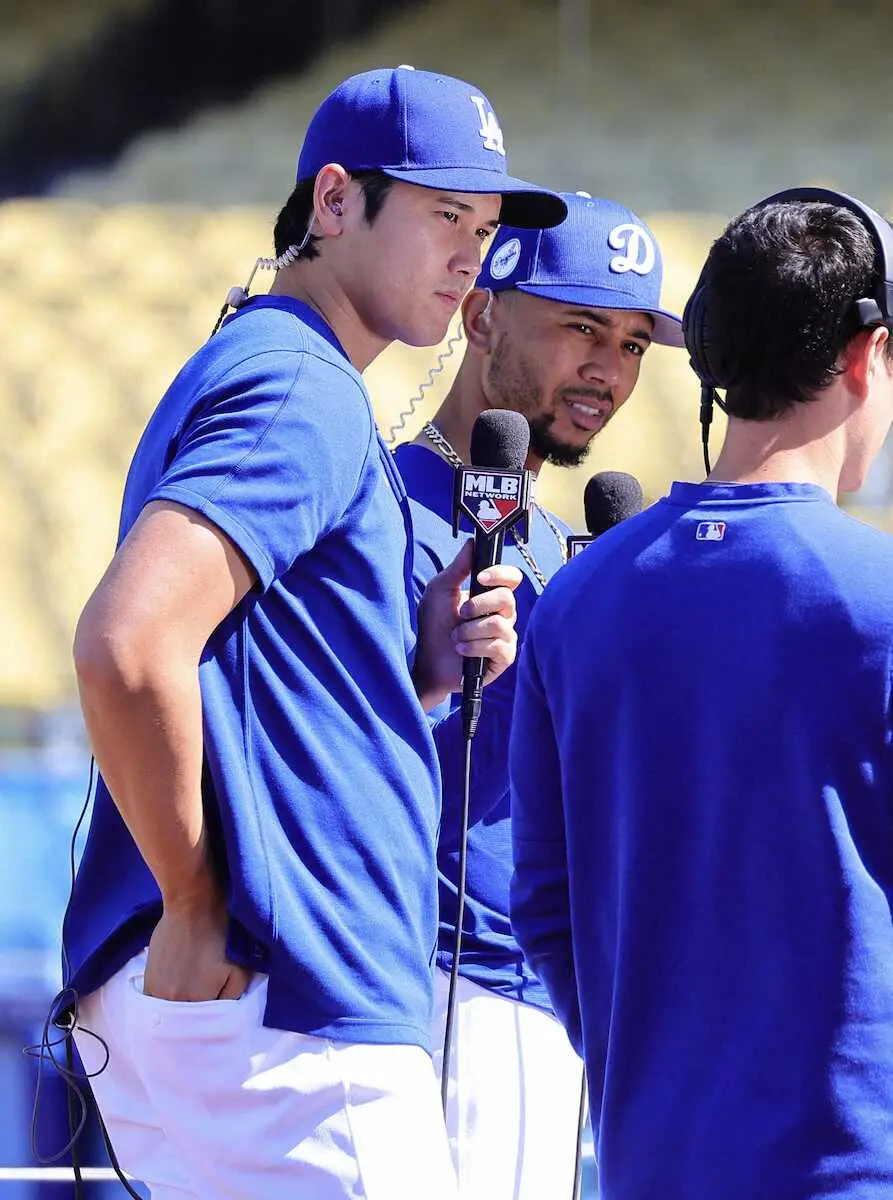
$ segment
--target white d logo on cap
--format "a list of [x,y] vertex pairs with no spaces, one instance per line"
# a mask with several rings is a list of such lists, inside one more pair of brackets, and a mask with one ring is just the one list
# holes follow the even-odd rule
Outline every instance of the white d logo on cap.
[[608,237],[608,242],[611,247],[626,253],[612,257],[608,268],[615,273],[624,273],[632,271],[640,275],[647,275],[653,269],[656,259],[655,247],[652,239],[644,228],[634,223],[620,224],[612,229]]
[[521,254],[521,241],[515,236],[509,240],[497,251],[493,254],[489,267],[489,271],[492,278],[501,280],[510,275],[517,265]]

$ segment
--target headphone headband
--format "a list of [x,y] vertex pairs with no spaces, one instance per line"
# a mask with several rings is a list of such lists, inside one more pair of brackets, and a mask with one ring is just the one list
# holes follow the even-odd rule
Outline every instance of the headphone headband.
[[[856,301],[855,310],[861,327],[893,321],[893,229],[888,221],[876,211],[850,195],[821,187],[799,187],[777,192],[756,203],[750,211],[772,204],[797,201],[824,203],[847,209],[859,219],[872,238],[878,279],[872,294]],[[722,386],[716,378],[711,367],[705,336],[704,312],[709,273],[706,263],[683,312],[683,334],[692,367],[703,385],[712,388]]]
[[[893,229],[888,221],[876,211],[850,195],[821,187],[799,187],[776,192],[753,205],[750,211],[775,203],[794,202],[809,202],[824,203],[847,209],[859,219],[872,238],[877,279],[871,294],[856,301],[853,310],[861,328],[885,323],[893,327]],[[711,365],[709,338],[706,331],[705,311],[710,272],[705,264],[683,312],[682,327],[685,345],[690,357],[690,364],[701,382],[701,420],[705,462],[709,474],[707,442],[714,400],[719,401],[714,389],[724,386],[717,378]]]
[[870,319],[864,319],[865,308],[862,300],[856,302],[862,324],[868,325],[893,319],[893,229],[888,221],[879,213],[856,198],[845,193],[818,187],[790,188],[763,199],[756,207],[763,207],[771,203],[793,201],[817,202],[826,203],[847,209],[859,218],[871,236],[875,249],[875,262],[879,278],[873,297],[877,306],[877,313]]

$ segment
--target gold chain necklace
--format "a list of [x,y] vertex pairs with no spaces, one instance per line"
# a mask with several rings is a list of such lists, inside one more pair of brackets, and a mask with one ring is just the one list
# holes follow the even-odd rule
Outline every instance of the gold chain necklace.
[[[460,468],[465,465],[460,457],[438,427],[431,421],[427,421],[421,432],[432,444],[440,450],[446,460],[454,467]],[[524,541],[517,534],[513,526],[509,531],[518,550],[530,569],[541,588],[545,589],[547,580]],[[534,508],[539,512],[554,535],[558,544],[563,562],[567,562],[567,546],[563,534],[546,511],[534,500]]]

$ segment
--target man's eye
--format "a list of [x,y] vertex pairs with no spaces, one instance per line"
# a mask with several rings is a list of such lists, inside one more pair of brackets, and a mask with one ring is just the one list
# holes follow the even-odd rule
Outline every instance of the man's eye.
[[492,237],[494,232],[492,229],[484,228],[483,227],[477,230],[477,235],[481,241],[485,241]]
[[637,357],[641,357],[645,352],[645,347],[637,343],[627,343],[627,350]]
[[458,213],[448,210],[442,210],[441,214],[449,221],[454,224],[458,224],[459,217]]

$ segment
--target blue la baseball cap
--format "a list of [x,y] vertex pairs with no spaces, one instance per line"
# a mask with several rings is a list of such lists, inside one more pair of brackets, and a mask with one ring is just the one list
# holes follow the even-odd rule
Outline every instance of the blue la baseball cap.
[[321,103],[308,128],[298,161],[297,180],[313,179],[322,167],[334,161],[349,171],[378,169],[391,177],[421,186],[475,194],[500,194],[503,201],[499,219],[516,227],[540,229],[558,224],[566,215],[566,205],[559,195],[508,175],[502,131],[491,104],[480,90],[458,79],[404,66],[361,73],[344,81]]
[[642,220],[629,209],[613,201],[592,197],[587,192],[561,193],[569,211],[565,220],[555,228],[533,231],[501,225],[492,242],[475,285],[496,292],[513,288],[548,299],[593,307],[647,312],[654,319],[653,341],[680,348],[683,344],[681,318],[661,308],[662,259],[657,240]]

